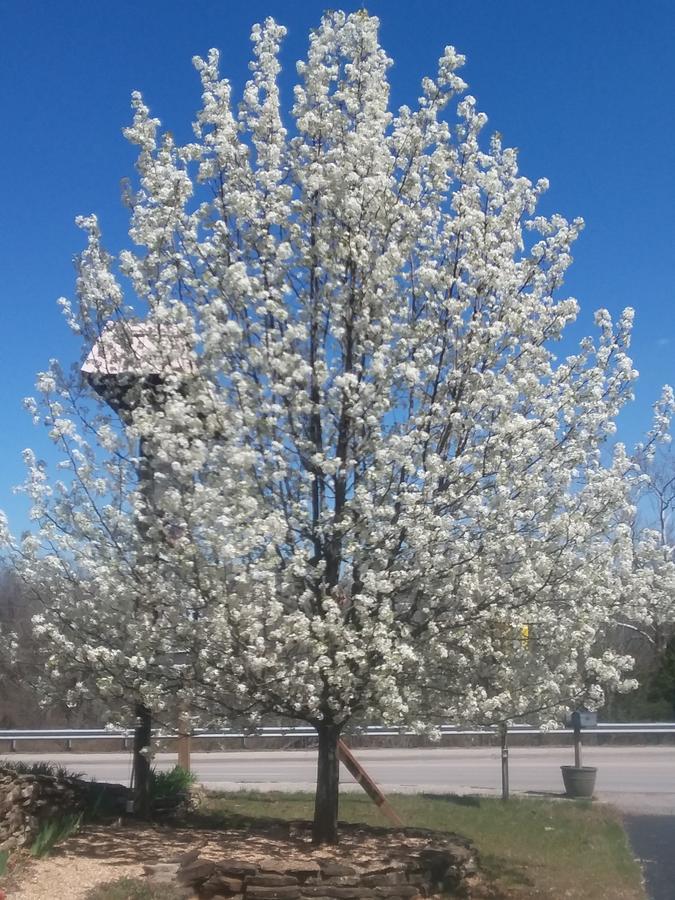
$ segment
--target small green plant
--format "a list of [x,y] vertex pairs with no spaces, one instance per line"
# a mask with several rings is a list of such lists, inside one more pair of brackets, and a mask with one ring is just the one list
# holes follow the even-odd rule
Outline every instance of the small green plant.
[[71,813],[45,822],[41,827],[30,849],[31,855],[37,858],[42,858],[49,855],[53,848],[79,831],[83,817],[81,813],[77,814]]
[[1,764],[2,768],[12,771],[19,775],[46,775],[53,776],[55,772],[55,768],[53,764],[49,762],[36,762],[30,763],[22,761],[17,761],[3,760]]
[[196,780],[196,776],[191,772],[176,765],[173,769],[166,771],[158,771],[153,768],[150,775],[150,795],[153,806],[162,808],[178,806],[185,797]]
[[9,856],[9,850],[4,850],[0,852],[0,877],[3,877],[6,873],[8,864]]
[[54,773],[56,778],[60,780],[73,779],[81,779],[85,778],[85,774],[81,772],[75,772],[64,767],[59,765],[55,769]]
[[84,778],[83,773],[74,772],[48,761],[28,762],[2,759],[0,762],[0,768],[12,771],[19,775],[41,775],[54,777],[60,780]]
[[86,895],[86,900],[180,900],[185,897],[185,892],[166,883],[159,886],[152,886],[141,879],[129,878],[122,878],[115,881],[99,885]]

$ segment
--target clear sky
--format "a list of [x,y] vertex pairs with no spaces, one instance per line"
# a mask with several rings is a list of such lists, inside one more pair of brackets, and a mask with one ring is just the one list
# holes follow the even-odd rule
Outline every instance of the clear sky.
[[[368,10],[381,18],[381,40],[395,64],[391,71],[394,105],[415,101],[421,76],[432,73],[444,45],[452,43],[469,58],[463,74],[492,128],[521,151],[521,168],[530,178],[549,177],[551,184],[544,211],[583,216],[588,225],[578,244],[566,287],[583,305],[579,333],[590,330],[593,309],[605,305],[615,312],[629,304],[637,309],[633,356],[641,374],[636,401],[620,420],[621,438],[632,444],[650,423],[650,407],[664,382],[675,382],[675,4],[670,0],[440,0],[370,0]],[[180,139],[185,139],[199,101],[198,80],[189,61],[213,46],[220,48],[223,73],[240,89],[247,77],[250,25],[271,15],[286,26],[284,89],[289,100],[295,61],[305,53],[308,29],[317,24],[326,0],[59,0],[0,0],[0,98],[2,191],[0,197],[0,402],[2,413],[0,449],[0,503],[17,529],[25,526],[25,501],[12,495],[12,486],[24,477],[20,451],[29,445],[46,456],[45,441],[22,410],[21,399],[32,392],[34,377],[52,355],[70,363],[77,350],[56,307],[57,297],[74,295],[73,256],[83,247],[74,219],[77,214],[98,213],[109,249],[124,247],[126,216],[120,202],[120,180],[133,172],[134,157],[120,131],[130,120],[129,96],[134,88],[142,91],[153,112]],[[361,6],[344,1],[346,11]]]

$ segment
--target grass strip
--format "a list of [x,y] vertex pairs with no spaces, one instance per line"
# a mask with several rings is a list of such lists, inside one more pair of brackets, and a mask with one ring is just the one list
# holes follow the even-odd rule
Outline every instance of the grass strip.
[[[579,801],[513,798],[507,804],[496,798],[449,795],[427,795],[391,794],[388,798],[406,825],[456,832],[472,840],[480,852],[483,870],[492,885],[495,897],[516,898],[548,898],[577,900],[645,900],[640,868],[634,859],[618,811],[608,805]],[[256,819],[311,819],[314,798],[308,793],[209,792],[202,812],[212,819],[214,825],[255,824]],[[341,797],[340,817],[343,821],[385,825],[377,809],[368,798],[360,794],[344,793]]]

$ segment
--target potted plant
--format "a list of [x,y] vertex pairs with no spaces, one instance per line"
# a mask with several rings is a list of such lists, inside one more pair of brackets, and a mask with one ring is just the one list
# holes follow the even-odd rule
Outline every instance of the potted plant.
[[574,731],[574,750],[575,760],[574,765],[562,765],[561,769],[566,796],[570,798],[592,798],[595,786],[597,771],[596,767],[582,765],[582,747],[581,734],[582,714],[586,720],[585,725],[596,724],[595,714],[576,711],[571,715],[571,721]]

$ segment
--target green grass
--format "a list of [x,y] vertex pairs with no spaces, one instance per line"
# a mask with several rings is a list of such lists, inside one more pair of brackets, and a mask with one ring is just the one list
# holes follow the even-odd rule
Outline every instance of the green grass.
[[[392,795],[388,798],[406,825],[456,832],[471,839],[480,851],[482,869],[494,887],[496,896],[512,898],[548,898],[555,900],[645,900],[639,867],[634,861],[618,812],[611,807],[582,801],[531,799],[513,799],[507,803],[495,798],[421,795]],[[306,819],[312,816],[313,798],[308,794],[242,792],[238,793],[210,793],[201,813],[208,815],[214,825],[247,824],[256,819]],[[342,821],[386,825],[378,810],[366,796],[358,794],[342,794],[340,816]]]

